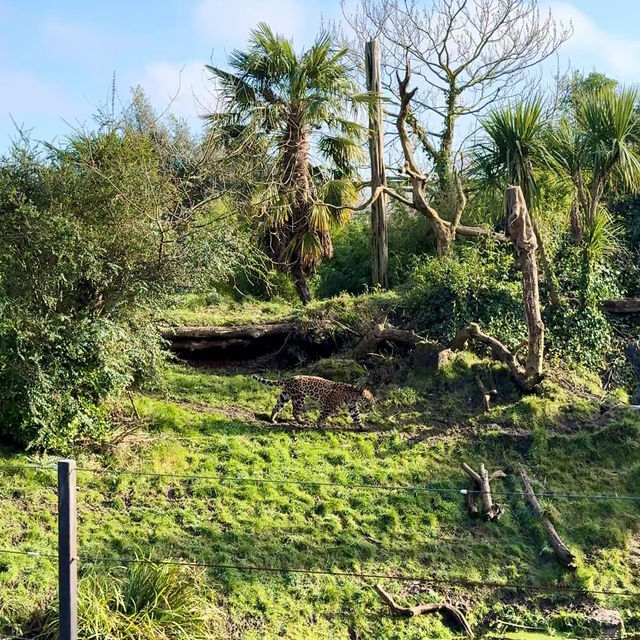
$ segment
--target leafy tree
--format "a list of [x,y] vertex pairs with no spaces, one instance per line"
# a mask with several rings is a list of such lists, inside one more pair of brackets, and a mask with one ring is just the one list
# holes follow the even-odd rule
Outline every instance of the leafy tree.
[[[298,55],[289,40],[275,33],[265,24],[260,24],[252,33],[246,51],[234,51],[229,58],[230,71],[208,66],[217,81],[225,101],[226,111],[207,116],[214,128],[221,128],[231,140],[231,148],[240,154],[252,156],[255,181],[253,191],[242,195],[258,213],[268,254],[280,269],[290,273],[299,297],[304,304],[311,300],[308,280],[315,272],[322,259],[332,257],[331,225],[344,219],[344,207],[356,203],[357,193],[353,181],[355,174],[353,167],[362,157],[360,126],[347,117],[351,108],[364,99],[356,95],[346,58],[346,49],[337,47],[328,35],[321,35],[309,49]],[[315,166],[313,161],[326,161],[329,165]]]
[[547,124],[543,115],[542,104],[538,97],[527,101],[518,102],[514,107],[505,107],[492,111],[483,122],[483,127],[488,139],[487,143],[480,144],[476,150],[475,174],[479,177],[482,188],[503,191],[509,185],[521,186],[528,209],[532,214],[532,224],[538,245],[542,265],[553,303],[559,303],[559,298],[551,263],[547,254],[544,240],[536,216],[541,204],[535,174],[548,164],[545,135]]
[[151,134],[129,125],[126,121],[110,122],[95,133],[73,133],[64,149],[21,146],[0,160],[0,336],[0,434],[23,444],[63,450],[80,439],[104,439],[110,427],[103,405],[105,398],[150,379],[162,357],[157,333],[151,321],[154,309],[179,287],[205,286],[230,276],[238,263],[251,261],[229,216],[225,225],[214,224],[223,213],[210,192],[190,201],[197,174],[180,177],[168,153],[161,154]]
[[574,188],[575,197],[572,212],[574,235],[578,244],[584,241],[586,262],[596,255],[602,255],[610,245],[612,229],[611,220],[607,210],[602,207],[602,198],[607,188],[632,190],[640,186],[640,156],[636,146],[640,138],[640,122],[635,111],[638,100],[638,91],[631,89],[616,89],[606,86],[600,90],[582,93],[577,97],[572,115],[561,119],[552,132],[549,143],[549,149],[554,161],[554,165],[559,174],[570,180]]

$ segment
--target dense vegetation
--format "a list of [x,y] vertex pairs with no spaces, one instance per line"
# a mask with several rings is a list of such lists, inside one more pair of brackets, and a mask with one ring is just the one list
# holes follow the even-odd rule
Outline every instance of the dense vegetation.
[[[555,493],[640,495],[640,420],[629,404],[639,404],[639,314],[610,315],[602,302],[640,297],[640,94],[599,73],[571,73],[533,99],[518,101],[520,83],[570,35],[524,0],[509,2],[504,14],[485,12],[464,43],[492,30],[510,29],[513,51],[480,38],[481,56],[454,64],[419,46],[421,28],[462,56],[460,28],[444,28],[472,18],[466,3],[438,3],[439,15],[411,8],[416,32],[401,29],[395,0],[365,0],[366,12],[350,17],[350,38],[324,33],[303,52],[262,24],[250,35],[246,50],[231,53],[228,69],[208,68],[225,100],[199,137],[173,116],[158,117],[139,88],[119,115],[98,115],[93,130],[73,131],[59,148],[20,136],[0,164],[0,464],[0,594],[0,633],[46,639],[57,638],[54,559],[2,555],[2,549],[55,551],[54,475],[25,465],[69,454],[81,460],[79,545],[84,556],[139,558],[145,563],[82,564],[80,634],[85,639],[343,638],[406,639],[447,636],[451,631],[441,616],[393,619],[366,579],[165,565],[145,561],[178,557],[195,563],[262,565],[338,572],[416,575],[445,579],[639,592],[638,502],[549,499],[543,503],[578,559],[575,572],[558,566],[512,472],[525,462],[540,489]],[[460,605],[480,634],[523,626],[589,636],[594,630],[589,613],[598,606],[618,609],[631,631],[640,631],[640,600],[602,594],[527,594],[505,587],[470,588],[389,582],[384,585],[403,602],[449,600]],[[446,349],[462,329],[475,322],[514,354],[528,339],[520,258],[505,232],[505,188],[519,185],[529,213],[540,267],[539,301],[545,326],[544,380],[526,394],[493,350],[474,343],[456,354]],[[340,415],[327,432],[264,423],[276,394],[249,377],[262,368],[281,376],[304,372],[373,387],[379,400],[359,434]],[[377,19],[385,53],[387,127],[389,291],[372,288],[365,118],[379,97],[363,90],[358,53]],[[322,360],[283,344],[274,358],[246,363],[238,353],[208,369],[175,360],[158,330],[169,325],[218,326],[288,322],[335,353]],[[499,522],[471,521],[457,492],[467,481],[459,469],[462,461],[511,473],[502,485],[505,514]],[[416,332],[444,356],[434,364],[390,343],[359,359],[350,350],[373,326],[383,323]],[[346,484],[428,485],[442,492],[349,490]],[[491,379],[499,393],[488,413],[481,409],[477,378]],[[445,104],[429,111],[425,98],[443,76]],[[324,481],[328,485],[238,482],[238,477]],[[201,479],[125,475],[127,471],[207,476]],[[463,121],[480,132],[454,149]],[[413,72],[428,58],[430,72]],[[499,71],[487,75],[477,60]]]

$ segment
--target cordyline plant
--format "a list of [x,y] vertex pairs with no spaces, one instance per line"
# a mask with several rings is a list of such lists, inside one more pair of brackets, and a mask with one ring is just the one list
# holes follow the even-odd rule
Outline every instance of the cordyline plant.
[[262,23],[252,32],[246,51],[234,51],[229,58],[230,71],[209,66],[224,102],[224,110],[207,116],[214,129],[221,133],[255,178],[252,188],[245,191],[244,196],[258,218],[268,254],[280,270],[290,274],[299,297],[305,305],[311,298],[308,280],[316,271],[322,259],[332,257],[331,226],[343,220],[357,200],[355,165],[362,159],[363,127],[354,121],[358,105],[370,99],[367,95],[357,95],[346,58],[347,50],[336,46],[330,36],[322,34],[308,50],[296,55],[291,42]]

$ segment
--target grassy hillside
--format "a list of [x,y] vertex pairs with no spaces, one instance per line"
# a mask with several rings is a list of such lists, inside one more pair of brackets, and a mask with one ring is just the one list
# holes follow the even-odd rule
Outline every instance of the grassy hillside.
[[[264,423],[278,390],[261,385],[242,370],[195,369],[183,364],[167,367],[162,391],[134,399],[145,426],[109,452],[78,452],[79,472],[80,555],[179,558],[199,563],[257,565],[340,572],[397,574],[467,581],[558,585],[597,590],[639,590],[639,503],[621,500],[545,500],[560,532],[578,556],[578,571],[571,572],[558,566],[539,526],[519,495],[498,495],[506,513],[497,524],[470,519],[458,490],[468,484],[460,463],[509,471],[524,461],[541,490],[560,492],[640,494],[640,420],[629,411],[601,408],[595,383],[577,379],[546,382],[543,395],[518,398],[500,367],[493,370],[501,395],[490,414],[479,415],[479,396],[473,380],[477,369],[488,365],[465,353],[438,372],[415,372],[400,368],[378,390],[379,404],[366,418],[367,433],[353,432],[346,416],[335,419],[326,432],[291,426],[284,412],[282,425]],[[449,636],[451,632],[438,615],[405,620],[392,617],[372,588],[377,580],[306,574],[187,569],[182,579],[195,585],[208,613],[198,628],[149,638],[348,638],[405,639]],[[382,585],[403,604],[447,599],[461,607],[477,630],[507,629],[500,621],[589,635],[585,615],[597,605],[620,609],[629,630],[640,631],[640,599],[555,593],[525,593],[505,588],[464,588],[385,580]],[[55,552],[55,473],[37,469],[1,471],[0,548]],[[55,559],[0,555],[0,633],[37,634],[56,591]],[[108,564],[85,562],[82,569],[83,603],[107,621],[117,615],[110,591],[130,570]],[[333,360],[333,377],[358,378],[363,370],[349,360]],[[343,487],[351,484],[426,485],[439,492]],[[132,471],[208,476],[201,479],[125,475]],[[494,483],[497,493],[521,490],[514,476]],[[331,484],[256,483],[238,480],[247,477]],[[1,463],[25,463],[29,457],[4,450]],[[124,401],[113,413],[131,421],[131,409]],[[329,365],[321,362],[303,370],[324,372]]]

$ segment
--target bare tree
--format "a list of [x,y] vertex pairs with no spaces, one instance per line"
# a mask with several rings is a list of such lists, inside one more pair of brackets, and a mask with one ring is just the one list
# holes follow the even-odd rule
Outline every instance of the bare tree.
[[[343,13],[358,42],[355,48],[361,51],[363,42],[374,37],[379,38],[383,47],[384,73],[383,83],[389,102],[398,106],[395,124],[402,150],[404,171],[410,182],[412,194],[410,205],[429,219],[436,236],[439,254],[446,251],[456,235],[484,235],[486,230],[459,225],[466,204],[460,179],[455,168],[456,125],[464,116],[475,118],[508,92],[511,98],[523,89],[532,69],[555,53],[572,31],[541,13],[535,0],[436,0],[429,9],[416,0],[360,0],[356,10],[350,10],[347,0],[343,0]],[[426,202],[427,194],[435,190],[453,203],[446,212],[437,210]],[[435,186],[428,183],[433,173],[437,179]],[[402,77],[397,70],[405,69]]]

